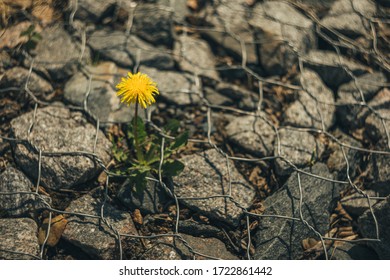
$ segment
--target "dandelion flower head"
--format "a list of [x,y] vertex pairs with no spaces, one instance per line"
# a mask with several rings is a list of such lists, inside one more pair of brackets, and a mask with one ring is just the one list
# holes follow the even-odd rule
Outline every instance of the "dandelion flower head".
[[126,78],[122,78],[120,83],[118,83],[116,87],[118,90],[116,95],[121,97],[121,102],[129,105],[136,102],[140,104],[144,108],[149,106],[155,102],[154,95],[159,93],[156,83],[150,79],[147,75],[139,72],[135,74],[129,72]]

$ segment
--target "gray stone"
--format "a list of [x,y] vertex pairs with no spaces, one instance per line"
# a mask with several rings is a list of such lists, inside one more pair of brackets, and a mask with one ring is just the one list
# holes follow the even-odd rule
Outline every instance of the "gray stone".
[[370,101],[374,96],[383,86],[386,82],[386,78],[383,73],[377,72],[373,73],[368,73],[358,77],[357,76],[356,83],[354,79],[348,83],[341,85],[338,90],[337,109],[337,118],[341,125],[347,127],[362,127],[364,119],[356,117],[368,109],[358,103],[366,102]]
[[[240,205],[245,208],[249,207],[255,194],[255,190],[247,183],[242,175],[236,169],[233,162],[229,161],[223,156],[213,149],[201,153],[188,156],[184,156],[181,160],[185,165],[183,172],[178,176],[174,178],[174,192],[181,202],[190,208],[203,214],[211,218],[236,226],[238,225],[243,211],[226,197],[218,197],[208,198],[211,196],[216,196],[229,195],[229,180],[231,183],[231,197]],[[199,198],[197,199],[184,199],[186,198]]]
[[[95,22],[101,19],[101,18],[104,14],[117,0],[81,0],[83,1],[78,1],[77,9],[75,14],[75,18],[82,20],[90,19]],[[76,7],[71,6],[72,10]],[[71,1],[72,4],[74,4],[74,0],[73,2]]]
[[254,155],[259,156],[268,156],[272,155],[273,149],[273,144],[276,133],[274,129],[271,125],[265,114],[260,117],[250,116],[245,116],[237,117],[229,123],[226,127],[226,131],[228,138],[231,142],[249,152]]
[[133,35],[126,35],[126,33],[121,31],[116,31],[108,29],[104,29],[93,32],[88,39],[88,43],[94,51],[98,52],[102,57],[114,61],[117,65],[131,69],[138,60],[140,64],[161,69],[172,69],[174,66],[174,61],[172,56],[165,47],[156,47],[146,42],[145,42]]
[[282,1],[268,1],[255,6],[253,10],[253,16],[248,22],[254,30],[257,41],[260,41],[259,50],[260,60],[261,64],[269,74],[278,75],[285,73],[289,69],[298,62],[298,55],[302,55],[312,48],[316,48],[316,39],[314,29],[314,23],[295,9],[292,5]]
[[201,30],[201,33],[232,54],[242,59],[243,50],[240,41],[242,41],[245,48],[247,63],[252,64],[258,64],[257,49],[253,32],[248,24],[248,20],[250,16],[248,8],[246,4],[246,0],[240,0],[238,1],[219,1],[220,3],[216,7],[208,6],[206,12],[207,14],[205,19],[208,25],[214,26],[212,29],[205,29]]
[[372,154],[368,165],[369,173],[372,179],[371,183],[370,188],[377,190],[380,196],[386,196],[390,195],[390,155]]
[[[62,237],[72,244],[78,247],[92,257],[100,259],[119,259],[118,240],[114,231],[107,226],[105,222],[98,218],[87,217],[71,215],[68,219],[68,223],[63,233]],[[75,213],[79,213],[89,215],[101,216],[101,209],[104,199],[104,190],[96,189],[89,194],[83,196],[71,202],[66,211]],[[133,222],[131,216],[128,212],[117,210],[108,200],[104,205],[103,215],[105,220],[118,232],[122,234],[138,235]]]
[[187,5],[187,3],[186,1],[178,0],[170,0],[171,6],[171,7],[174,11],[173,18],[176,23],[187,24],[186,19],[189,14],[191,14],[191,12]]
[[320,77],[315,72],[306,70],[300,75],[300,80],[303,90],[298,92],[297,100],[292,103],[287,109],[284,114],[284,124],[300,127],[304,127],[322,129],[328,130],[335,122],[335,114],[334,97],[332,91],[324,85]]
[[[19,117],[12,120],[11,125],[14,136],[18,139],[28,140],[31,144],[47,153],[75,153],[80,152],[95,153],[97,158],[104,164],[107,164],[110,159],[110,142],[101,131],[97,131],[95,126],[87,122],[80,112],[72,112],[59,103],[53,105],[37,110],[34,121],[34,112],[25,113]],[[57,155],[43,155],[41,165],[41,183],[45,186],[56,189],[67,189],[91,179],[101,172],[102,168],[96,159],[89,155],[71,154]],[[32,178],[37,179],[39,165],[38,152],[28,143],[15,143],[14,153],[17,164]],[[96,150],[94,151],[95,136],[98,132]],[[33,124],[30,135],[28,132],[32,122]]]
[[34,220],[27,218],[16,218],[14,219],[0,219],[0,259],[7,260],[26,260],[35,259],[39,258],[39,247],[37,235],[38,231],[37,225]]
[[205,99],[211,104],[213,105],[224,106],[232,106],[234,103],[232,99],[222,94],[210,87],[204,86],[203,87],[203,91]]
[[[268,259],[272,260],[289,259],[298,259],[303,252],[301,244],[302,240],[310,237],[315,238],[319,237],[303,223],[299,220],[293,220],[273,216],[277,215],[300,219],[299,200],[300,202],[300,190],[297,172],[293,172],[282,188],[264,201],[265,210],[261,217],[258,231],[253,235],[253,239],[255,246],[255,259]],[[331,182],[301,173],[300,178],[302,201],[302,218],[319,233],[323,236],[328,231],[330,214],[334,200],[338,197],[337,187]],[[306,168],[305,171],[325,178],[334,179],[325,164],[317,163],[311,168]]]
[[145,66],[140,66],[140,72],[147,74],[150,78],[156,82],[161,96],[163,98],[169,102],[182,106],[191,105],[196,104],[200,102],[200,96],[196,93],[200,91],[196,86],[194,76],[186,73],[170,71],[162,71],[154,68],[150,68]]
[[156,182],[149,180],[144,191],[140,194],[136,193],[134,184],[130,180],[126,180],[119,190],[117,195],[119,200],[127,207],[133,211],[138,208],[143,213],[149,214],[152,213],[160,213],[163,207],[169,198],[158,182]]
[[332,248],[328,253],[329,259],[332,260],[377,260],[378,258],[377,254],[373,250],[368,247],[363,245],[344,242],[337,246],[333,247]]
[[35,73],[32,72],[29,78],[29,72],[27,69],[20,67],[15,67],[10,69],[5,72],[3,77],[0,81],[0,87],[4,88],[9,87],[16,87],[24,90],[28,77],[29,79],[27,85],[28,89],[35,95],[44,97],[53,92],[53,88],[50,83]]
[[257,109],[258,104],[259,100],[259,94],[251,91],[241,86],[233,84],[220,81],[215,86],[216,91],[217,91],[221,94],[230,98],[237,101],[236,105],[237,103],[238,108],[245,110],[253,110]]
[[359,102],[363,102],[362,95],[363,95],[365,101],[370,101],[380,89],[384,86],[386,82],[386,78],[384,74],[380,72],[376,72],[372,73],[368,73],[360,76],[353,80],[348,83],[344,84],[339,87],[337,95],[338,95],[338,104],[346,104]]
[[89,82],[89,78],[82,72],[77,73],[65,84],[64,93],[65,100],[75,105],[83,107],[85,98],[89,88],[90,90],[87,101],[87,108],[99,119],[101,123],[110,122],[129,122],[133,116],[134,109],[120,102],[120,98],[116,94],[115,84],[118,79],[115,77],[119,71],[115,64],[111,62],[103,62],[95,66],[87,66],[85,70],[92,76],[91,83]]
[[[363,214],[366,210],[368,210],[370,205],[369,204],[367,198],[363,195],[358,193],[354,193],[345,197],[343,197],[340,201],[343,207],[348,213],[349,214],[358,217]],[[379,195],[375,192],[376,191],[371,190],[370,190],[363,191],[370,197],[375,197]],[[379,200],[374,199],[370,199],[370,203],[371,205],[375,205],[378,201]]]
[[389,141],[388,136],[387,136],[390,132],[390,90],[387,88],[385,88],[376,95],[368,104],[371,108],[375,110],[376,114],[370,111],[370,115],[365,119],[365,134],[369,137],[375,141],[378,141],[382,139]]
[[342,84],[350,81],[352,78],[343,68],[343,66],[347,68],[355,76],[359,76],[368,72],[369,72],[369,68],[344,56],[335,53],[330,51],[316,50],[310,50],[307,55],[302,57],[304,65],[308,67],[318,73],[321,78],[328,86],[333,87],[337,87]]
[[[186,258],[182,257],[180,253],[177,249],[174,242],[175,238],[171,236],[165,236],[154,240],[145,240],[145,243],[147,243],[147,249],[144,254],[141,255],[140,259],[147,260],[181,260]],[[175,241],[178,242],[180,241]]]
[[370,22],[369,21],[376,13],[376,7],[374,2],[369,0],[339,0],[334,3],[330,9],[326,17],[321,20],[321,24],[326,28],[333,30],[345,35],[350,36],[354,36],[361,35],[366,36],[371,34]]
[[[375,250],[378,255],[380,259],[389,260],[390,258],[390,226],[389,222],[390,210],[390,196],[388,196],[386,200],[380,202],[373,207],[373,212],[377,220],[378,225],[379,229],[379,236],[380,242],[367,242],[367,245]],[[358,220],[359,228],[363,238],[377,238],[377,233],[375,223],[372,214],[370,210],[367,210]]]
[[[80,43],[76,43],[68,33],[60,26],[46,27],[41,33],[42,38],[34,50],[35,55],[34,60],[34,71],[40,72],[47,77],[50,77],[54,80],[62,80],[68,78],[76,72],[81,55],[83,54],[82,60],[84,63],[90,61],[90,53],[89,48],[85,48],[84,51]],[[31,61],[27,58],[24,62],[26,67],[30,67]]]
[[[195,252],[197,252],[207,256],[207,257],[200,255],[195,254],[195,259],[198,260],[212,259],[233,260],[238,260],[239,258],[228,251],[224,243],[216,238],[195,237],[190,235],[185,234],[181,234],[181,236],[193,250]],[[192,255],[188,248],[181,242],[177,242],[178,249],[184,254],[189,257]]]
[[166,3],[151,4],[147,3],[141,3],[135,8],[134,14],[133,25],[131,31],[143,39],[153,44],[165,45],[171,48],[173,43],[173,12],[170,6],[163,5]]
[[[327,161],[327,166],[331,172],[337,172],[337,178],[340,180],[347,180],[347,166],[349,166],[349,177],[353,180],[357,174],[361,162],[362,154],[354,148],[347,147],[350,146],[358,148],[362,148],[362,144],[338,129],[331,134],[340,142],[340,143],[330,138],[328,146],[329,152],[329,157]],[[343,146],[340,144],[348,145],[349,146]]]
[[317,140],[314,136],[307,132],[290,129],[279,129],[280,149],[280,155],[279,152],[279,144],[275,138],[274,151],[274,156],[281,156],[288,160],[291,164],[278,157],[275,161],[275,168],[278,175],[287,175],[291,173],[295,168],[291,165],[292,164],[299,168],[311,165],[318,160],[321,156],[324,150],[324,144]]
[[218,72],[215,69],[215,65],[214,56],[212,52],[210,47],[207,42],[201,39],[186,35],[180,35],[176,40],[174,46],[174,53],[181,69],[182,70],[194,73],[195,74],[212,78],[218,80],[219,78]]
[[8,194],[0,194],[0,216],[15,217],[26,216],[30,214],[32,216],[33,212],[45,206],[40,202],[38,197],[32,194],[33,189],[33,185],[25,175],[20,171],[12,167],[8,167],[4,172],[0,174],[0,193],[10,193]]

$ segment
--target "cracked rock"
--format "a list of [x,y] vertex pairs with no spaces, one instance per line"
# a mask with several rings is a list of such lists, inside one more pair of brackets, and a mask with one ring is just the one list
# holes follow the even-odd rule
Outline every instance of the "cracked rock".
[[[195,211],[200,212],[209,217],[236,226],[238,225],[242,214],[242,210],[226,197],[209,197],[216,196],[230,195],[230,187],[229,180],[231,183],[231,197],[240,205],[245,208],[249,207],[255,194],[255,190],[249,185],[235,167],[233,162],[229,161],[215,150],[209,150],[202,153],[184,157],[180,160],[186,165],[183,171],[179,176],[174,177],[173,187],[175,195],[179,198],[179,201]],[[202,198],[200,199],[184,199],[185,197],[190,198]]]
[[39,258],[39,248],[38,239],[37,235],[38,229],[37,225],[34,220],[27,218],[12,218],[8,219],[0,219],[0,248],[8,251],[4,251],[0,250],[0,259],[7,260],[26,260],[35,259]]
[[[15,158],[18,165],[31,177],[35,179],[38,179],[39,161],[38,153],[32,145],[38,148],[44,153],[70,153],[66,154],[42,155],[41,162],[41,183],[45,186],[55,189],[67,189],[91,179],[101,172],[102,168],[99,163],[107,164],[110,159],[110,142],[101,131],[97,131],[95,126],[91,124],[78,112],[72,112],[59,103],[37,110],[34,117],[34,112],[26,113],[12,120],[11,125],[15,138],[20,139],[29,140],[29,143],[15,143]],[[96,133],[97,135],[96,151],[94,148]],[[79,155],[80,151],[89,154]],[[92,153],[96,154],[96,158],[90,155]],[[28,133],[32,122],[31,133]]]

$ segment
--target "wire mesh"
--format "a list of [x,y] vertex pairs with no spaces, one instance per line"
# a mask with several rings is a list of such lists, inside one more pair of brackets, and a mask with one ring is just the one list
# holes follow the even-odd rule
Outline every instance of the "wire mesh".
[[[251,249],[253,231],[251,224],[266,217],[302,222],[320,241],[322,253],[328,260],[328,251],[333,242],[380,242],[379,227],[373,208],[373,203],[386,197],[372,197],[359,187],[350,176],[350,163],[345,150],[354,150],[366,156],[377,154],[390,157],[390,139],[387,118],[366,102],[361,88],[362,84],[343,61],[341,49],[370,56],[374,65],[385,73],[389,73],[389,59],[378,47],[378,24],[390,24],[386,18],[369,18],[373,45],[369,48],[364,48],[346,36],[323,25],[317,15],[305,6],[299,5],[293,1],[289,3],[297,8],[316,24],[316,35],[332,46],[339,57],[339,65],[354,82],[362,100],[358,105],[371,111],[382,125],[385,132],[383,138],[388,147],[380,149],[363,148],[341,141],[326,130],[321,110],[318,111],[322,125],[321,129],[312,127],[282,126],[262,114],[265,107],[265,90],[275,86],[296,92],[305,91],[304,87],[276,78],[263,77],[248,65],[247,42],[242,40],[240,34],[235,34],[226,25],[224,30],[193,25],[175,18],[175,1],[169,1],[169,6],[156,5],[154,9],[160,9],[170,13],[172,23],[186,32],[198,33],[207,30],[220,33],[237,41],[241,47],[240,61],[236,64],[215,67],[215,71],[240,70],[246,74],[249,80],[255,81],[258,91],[256,108],[252,110],[244,110],[234,106],[226,106],[210,103],[203,93],[201,72],[193,73],[196,84],[194,90],[181,90],[200,98],[200,104],[188,106],[202,106],[206,108],[207,129],[203,139],[189,139],[189,141],[217,151],[225,158],[229,181],[229,191],[212,197],[179,197],[164,183],[162,175],[162,165],[164,158],[165,140],[173,138],[165,134],[152,120],[153,111],[148,111],[147,122],[162,138],[158,178],[148,177],[148,180],[156,182],[174,201],[176,208],[176,216],[172,233],[148,235],[132,235],[122,233],[112,225],[104,215],[104,208],[108,200],[108,191],[112,178],[116,177],[96,154],[98,133],[91,144],[93,152],[85,151],[60,152],[43,150],[28,139],[18,139],[5,135],[0,135],[1,139],[12,144],[22,144],[32,146],[38,159],[37,179],[35,183],[35,191],[27,192],[0,192],[0,196],[25,195],[34,195],[35,199],[43,203],[49,214],[49,220],[47,234],[38,255],[30,256],[35,259],[44,259],[53,215],[62,214],[73,216],[93,218],[106,225],[115,236],[117,252],[111,258],[120,259],[124,258],[123,239],[127,238],[139,240],[146,239],[156,240],[166,237],[172,237],[177,242],[181,242],[189,249],[194,259],[198,256],[211,259],[215,258],[194,249],[181,234],[179,222],[179,218],[182,207],[181,201],[222,197],[234,203],[243,212],[242,220],[245,221],[246,243],[244,258],[249,259],[254,258]],[[302,174],[349,187],[367,200],[375,226],[376,238],[362,238],[350,240],[318,232],[312,224],[305,220],[302,214],[303,200],[301,178]],[[103,200],[100,213],[96,215],[63,211],[52,207],[52,202],[38,191],[41,184],[42,164],[48,157],[67,155],[89,157],[99,164],[107,176],[104,185]],[[257,214],[250,211],[239,203],[232,194],[231,162],[256,164],[261,163],[271,167],[276,158],[285,162],[295,171],[299,188],[299,218],[290,216]],[[320,135],[335,144],[341,149],[345,161],[347,178],[343,180],[323,177],[317,174],[313,174],[297,166],[281,153],[280,131],[284,129],[293,130]],[[275,132],[275,155],[263,157],[245,156],[235,155],[215,141],[212,131],[214,112],[259,118],[270,124]],[[76,24],[75,16],[82,1],[73,0],[69,2],[71,11],[68,20],[63,24],[68,28],[75,30],[72,36],[81,49],[78,65],[79,69],[87,75],[89,83],[82,106],[67,105],[70,109],[84,112],[99,130],[104,125],[90,109],[88,98],[92,91],[91,84],[94,75],[88,71],[84,57],[87,46],[88,32]],[[40,99],[29,87],[30,76],[37,65],[31,56],[28,79],[22,88],[4,88],[0,90],[3,93],[18,91],[20,95],[26,94],[34,105],[34,112],[28,133],[30,133],[34,126],[36,113],[39,108],[52,104]],[[131,36],[135,12],[142,3],[127,5],[118,0],[119,6],[128,10],[128,18],[125,24],[126,35]],[[296,55],[298,62],[298,72],[303,73],[305,59],[303,54],[298,51],[287,41],[282,42]],[[136,71],[141,66],[142,54],[149,50],[139,49],[133,71]],[[316,99],[317,109],[322,105],[337,107],[341,105],[335,102],[325,102]],[[25,253],[12,251],[6,248],[0,248],[0,251],[12,253],[18,258]],[[229,5],[230,1],[217,1],[219,5]],[[243,7],[242,11],[233,11],[240,13],[251,7]],[[169,49],[166,55],[175,56]],[[253,41],[255,45],[267,43]],[[388,87],[389,83],[378,86]],[[184,54],[186,50],[182,49],[180,53]],[[214,69],[201,69],[205,71]],[[327,34],[333,34],[332,38]]]

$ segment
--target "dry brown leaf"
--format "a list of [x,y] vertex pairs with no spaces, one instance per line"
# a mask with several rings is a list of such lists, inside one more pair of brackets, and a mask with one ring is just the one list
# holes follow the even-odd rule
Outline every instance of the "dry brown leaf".
[[[50,231],[46,244],[47,245],[51,247],[54,247],[59,241],[66,226],[68,222],[64,217],[63,215],[59,215],[51,219],[50,227]],[[49,218],[45,218],[42,225],[39,230],[38,235],[38,240],[40,245],[42,245],[46,239],[49,221]]]
[[206,1],[204,0],[188,0],[187,3],[187,7],[194,11],[199,11],[204,5]]
[[312,238],[308,238],[303,240],[302,241],[302,248],[303,246],[304,250],[308,250],[308,249],[312,248],[317,245],[319,241],[315,240],[317,239]]
[[135,209],[133,212],[133,221],[138,224],[141,225],[143,224],[143,218],[139,209]]

